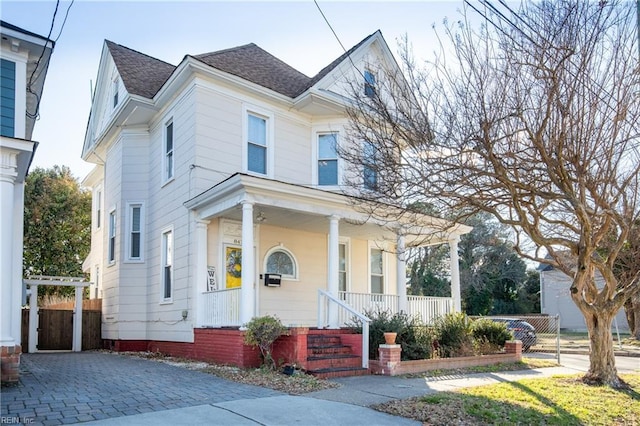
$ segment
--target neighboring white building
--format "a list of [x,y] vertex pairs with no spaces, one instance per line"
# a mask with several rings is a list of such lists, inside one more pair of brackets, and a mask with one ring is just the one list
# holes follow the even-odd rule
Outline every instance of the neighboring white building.
[[[175,66],[107,40],[104,44],[82,158],[97,165],[83,183],[93,189],[93,232],[91,252],[84,264],[95,285],[90,295],[103,298],[103,337],[119,348],[144,348],[147,342],[183,342],[190,352],[200,330],[213,327],[239,327],[257,315],[276,314],[287,326],[317,326],[319,288],[359,308],[377,306],[417,313],[422,300],[407,298],[404,260],[395,254],[418,237],[430,235],[432,244],[450,243],[452,255],[454,298],[433,301],[445,310],[460,306],[457,254],[457,238],[471,229],[460,224],[443,232],[432,225],[442,222],[422,215],[411,223],[379,223],[359,211],[342,192],[344,179],[354,169],[336,155],[335,144],[346,143],[346,82],[360,79],[363,92],[375,90],[375,72],[380,66],[398,67],[380,31],[370,35],[313,77],[308,77],[253,44],[200,55],[188,55]],[[281,283],[266,286],[266,274],[281,273]],[[331,309],[330,325],[337,326],[346,319]],[[419,227],[420,219],[432,226]]]
[[[560,315],[560,328],[572,331],[587,331],[586,323],[583,315],[573,301],[570,294],[570,289],[573,279],[561,271],[549,265],[541,265],[539,269],[540,271],[540,289],[541,311],[544,314],[555,315]],[[623,307],[621,308],[617,315],[613,324],[614,329],[617,324],[619,330],[629,331],[629,328]],[[602,276],[596,272],[596,282],[598,287],[602,288],[604,284]]]
[[22,272],[24,196],[24,182],[38,142],[31,140],[48,66],[54,43],[46,38],[0,20],[0,73],[1,87],[0,110],[0,304],[0,344],[2,352],[2,381],[17,381],[21,346]]

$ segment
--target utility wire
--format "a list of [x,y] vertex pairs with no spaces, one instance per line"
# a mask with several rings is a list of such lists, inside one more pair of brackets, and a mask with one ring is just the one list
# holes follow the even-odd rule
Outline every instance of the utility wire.
[[[39,116],[40,97],[33,89],[34,80],[39,78],[40,74],[36,75],[36,74],[40,68],[41,63],[47,48],[46,42],[31,74],[27,86],[27,93],[28,93],[36,97],[36,103],[35,112],[26,111],[26,117],[33,119],[37,119]],[[51,24],[47,38],[47,42],[52,41],[53,45],[51,50],[62,34],[64,28],[71,8],[75,0],[72,0],[67,8],[61,27],[54,41],[51,38],[55,24],[57,13],[59,8],[60,0],[57,0],[52,19]],[[51,55],[46,60],[48,65]]]

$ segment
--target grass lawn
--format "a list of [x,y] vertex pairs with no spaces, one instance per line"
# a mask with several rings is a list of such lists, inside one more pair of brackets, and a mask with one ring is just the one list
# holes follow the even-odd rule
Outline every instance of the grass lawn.
[[531,379],[465,389],[458,392],[442,392],[421,397],[380,404],[372,408],[392,414],[415,419],[425,424],[452,425],[484,425],[488,424],[505,425],[519,424],[532,425],[640,425],[640,374],[620,375],[633,389],[624,391],[616,390],[606,387],[587,386],[579,380],[581,376],[561,376],[539,379]]

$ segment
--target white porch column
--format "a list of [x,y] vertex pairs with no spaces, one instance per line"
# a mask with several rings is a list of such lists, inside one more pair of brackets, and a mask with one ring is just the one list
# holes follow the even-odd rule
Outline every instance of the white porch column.
[[406,278],[405,237],[403,233],[399,232],[397,236],[397,274],[396,278],[397,282],[398,308],[398,312],[403,312],[407,313],[407,305]]
[[[329,217],[328,259],[328,292],[338,299],[339,287],[339,217],[334,215]],[[329,303],[328,320],[330,328],[339,328],[338,306],[333,303]]]
[[34,353],[37,351],[38,333],[38,305],[37,301],[38,287],[37,285],[30,285],[29,308],[29,323],[28,346],[28,353]]
[[255,315],[255,296],[254,283],[255,273],[254,250],[253,246],[254,240],[253,207],[253,203],[249,201],[242,201],[242,250],[241,273],[241,282],[240,321],[243,326],[249,322]]
[[84,287],[80,286],[75,286],[75,300],[73,322],[73,329],[72,352],[80,352],[82,349],[82,324],[83,302],[83,297]]
[[450,252],[451,285],[451,296],[454,302],[454,308],[456,312],[461,312],[461,301],[460,280],[459,267],[458,244],[460,239],[457,235],[449,240]]
[[195,281],[194,285],[195,297],[196,302],[195,307],[196,312],[192,314],[195,327],[201,327],[206,324],[205,312],[207,311],[205,305],[205,299],[202,293],[207,291],[208,275],[207,267],[208,251],[207,243],[208,233],[208,225],[209,221],[196,220],[195,225],[195,269],[194,273]]
[[14,235],[14,188],[17,176],[17,151],[1,148],[0,153],[0,235],[3,235],[0,239],[0,347],[12,347],[16,346],[16,340],[12,334],[13,325],[12,316],[14,310],[12,306],[14,299],[13,295],[14,275],[14,264],[13,260],[14,238],[24,238],[20,235]]

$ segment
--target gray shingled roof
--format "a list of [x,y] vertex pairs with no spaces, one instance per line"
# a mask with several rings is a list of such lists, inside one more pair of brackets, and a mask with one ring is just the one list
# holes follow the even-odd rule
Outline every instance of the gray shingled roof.
[[127,91],[131,94],[142,96],[146,98],[152,98],[171,75],[176,67],[170,64],[107,40],[106,43]]
[[[316,76],[310,78],[259,47],[253,43],[233,48],[190,56],[212,67],[254,83],[289,97],[294,98],[306,91],[330,72],[358,48],[377,33],[368,36],[319,72]],[[110,41],[106,41],[107,45],[128,92],[148,98],[152,98],[175,70],[175,66]]]
[[220,51],[192,56],[200,61],[217,69],[237,76],[254,83],[293,98],[306,89],[311,79],[307,76],[265,51],[256,45],[252,43],[246,45]]

